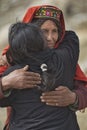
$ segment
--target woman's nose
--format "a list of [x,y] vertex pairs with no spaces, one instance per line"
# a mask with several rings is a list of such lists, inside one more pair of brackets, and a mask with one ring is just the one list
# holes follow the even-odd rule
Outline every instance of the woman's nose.
[[47,36],[47,40],[52,40],[52,34],[50,32]]

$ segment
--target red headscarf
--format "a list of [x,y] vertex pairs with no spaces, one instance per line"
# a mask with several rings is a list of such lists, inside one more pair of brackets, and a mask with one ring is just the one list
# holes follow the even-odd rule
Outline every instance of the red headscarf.
[[[39,9],[44,7],[49,8],[53,8],[58,11],[60,12],[58,19],[57,19],[60,23],[61,28],[62,30],[62,36],[60,40],[60,41],[59,40],[57,44],[56,42],[55,48],[57,48],[60,42],[61,43],[62,43],[63,37],[64,39],[65,31],[65,26],[64,19],[62,11],[58,8],[54,6],[47,5],[43,5],[41,6],[35,6],[28,9],[23,19],[23,22],[27,23],[31,22],[33,18],[34,18],[36,13]],[[79,65],[77,64],[76,70],[75,79],[78,80],[82,81],[87,82],[87,78],[83,72],[82,71]],[[8,47],[3,50],[3,54],[5,54],[9,47]]]

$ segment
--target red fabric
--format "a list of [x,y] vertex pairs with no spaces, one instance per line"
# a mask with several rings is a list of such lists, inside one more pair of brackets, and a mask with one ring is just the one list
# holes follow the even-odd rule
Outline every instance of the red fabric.
[[76,79],[75,83],[75,87],[74,91],[78,97],[79,101],[79,105],[78,110],[79,110],[83,109],[87,107],[87,84],[83,83],[85,82],[77,81]]
[[[2,75],[4,71],[9,67],[5,66],[0,66],[0,77]],[[0,99],[4,97],[1,87],[0,88]],[[0,78],[0,85],[2,85],[2,82]]]
[[78,63],[77,65],[75,77],[76,80],[85,81],[87,84],[87,77],[81,69]]
[[2,75],[2,73],[9,67],[5,66],[0,66],[0,75]]

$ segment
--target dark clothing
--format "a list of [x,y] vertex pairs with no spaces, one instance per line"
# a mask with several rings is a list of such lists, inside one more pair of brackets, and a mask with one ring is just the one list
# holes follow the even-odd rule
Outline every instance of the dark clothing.
[[[15,90],[17,89],[12,90],[11,94],[8,98],[4,98],[1,100],[0,101],[0,106],[4,107],[7,106],[11,106],[12,108],[12,113],[10,123],[10,130],[65,130],[67,127],[67,130],[79,130],[78,124],[77,122],[75,113],[72,111],[67,107],[57,107],[49,106],[43,103],[41,103],[40,98],[42,92],[37,89],[38,88],[32,88],[34,89]],[[62,85],[67,86],[71,89],[73,89],[73,81],[75,73],[77,61],[78,61],[79,50],[79,46],[77,37],[75,36],[73,32],[69,32],[69,36],[67,32],[66,34],[66,38],[61,45],[59,45],[58,49],[48,50],[46,50],[46,51],[36,55],[35,58],[36,56],[39,60],[36,62],[30,60],[32,59],[25,60],[24,63],[17,65],[14,66],[8,69],[5,73],[5,75],[9,73],[15,69],[20,68],[24,65],[29,64],[31,72],[32,71],[41,73],[40,66],[42,63],[46,63],[54,75],[55,77],[55,82],[54,86],[57,87],[58,85]]]

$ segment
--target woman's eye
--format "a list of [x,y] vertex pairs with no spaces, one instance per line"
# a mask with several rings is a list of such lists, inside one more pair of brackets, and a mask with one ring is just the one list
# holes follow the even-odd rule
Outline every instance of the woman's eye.
[[44,33],[45,35],[49,32],[46,30],[41,30],[43,31],[43,35]]
[[53,30],[53,32],[57,32],[58,34],[58,30],[54,29],[56,30]]
[[47,32],[47,30],[42,30],[43,32]]

